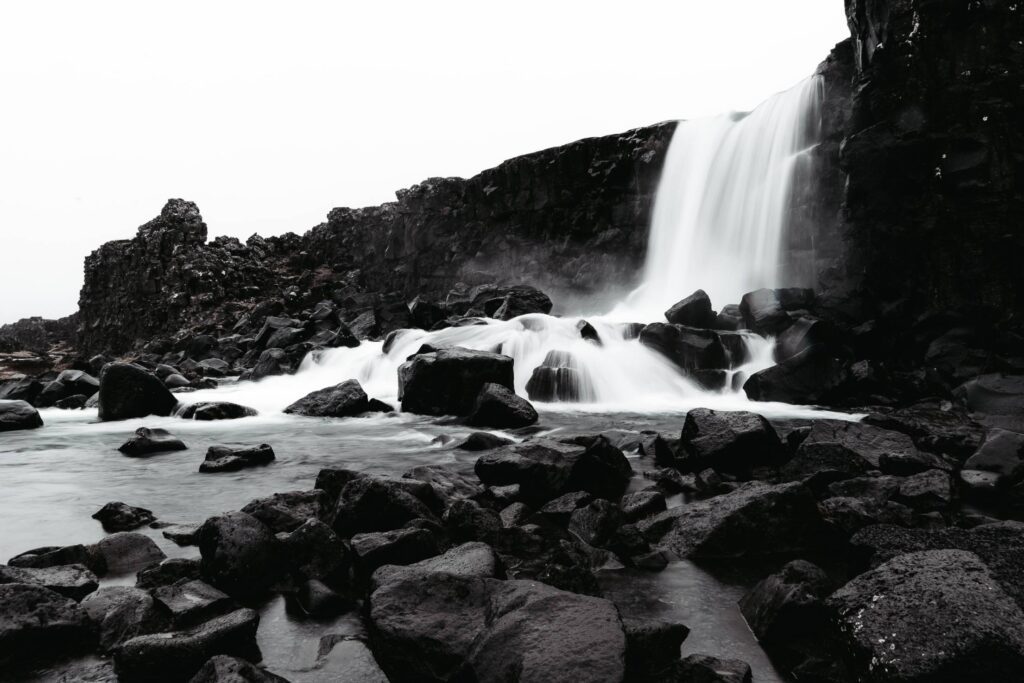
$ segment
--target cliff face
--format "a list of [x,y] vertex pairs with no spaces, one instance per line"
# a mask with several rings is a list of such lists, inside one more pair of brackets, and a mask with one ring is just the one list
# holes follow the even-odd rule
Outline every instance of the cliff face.
[[951,1],[919,0],[846,0],[846,11],[853,39],[854,82],[839,163],[846,180],[843,235],[847,243],[842,276],[870,302],[908,301],[912,310],[988,308],[994,318],[1021,311],[1021,258],[1024,253],[1024,97],[1024,5],[997,0]]
[[385,329],[405,325],[405,302],[419,295],[440,299],[458,283],[529,283],[557,293],[561,302],[608,292],[609,286],[632,287],[642,267],[654,192],[675,123],[666,123],[613,136],[593,138],[515,158],[469,179],[431,179],[397,194],[397,201],[377,207],[331,210],[327,221],[300,237],[292,234],[266,239],[254,236],[245,243],[223,237],[206,244],[207,229],[195,203],[172,199],[157,218],[140,228],[135,239],[106,243],[87,258],[80,307],[79,346],[83,353],[130,350],[160,337],[172,337],[185,328],[225,333],[240,315],[260,302],[276,300],[283,310],[297,311],[327,297],[350,310],[351,317],[372,310]]

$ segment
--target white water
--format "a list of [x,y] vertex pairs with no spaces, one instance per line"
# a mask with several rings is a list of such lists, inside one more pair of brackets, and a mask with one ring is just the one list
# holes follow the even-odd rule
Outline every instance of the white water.
[[743,377],[771,365],[773,342],[751,334],[747,338],[749,362],[730,369],[728,386],[722,391],[707,391],[683,375],[666,357],[625,336],[623,323],[664,321],[663,312],[674,302],[702,287],[717,305],[738,302],[742,293],[764,286],[778,286],[779,251],[791,189],[791,172],[795,157],[815,141],[821,93],[819,79],[813,78],[771,98],[747,116],[728,115],[680,123],[671,142],[657,196],[643,285],[608,315],[588,318],[600,336],[601,345],[582,339],[576,326],[580,318],[559,318],[534,313],[509,321],[485,320],[485,324],[432,331],[404,330],[384,355],[381,342],[365,342],[355,349],[341,348],[309,354],[296,374],[180,396],[184,401],[233,400],[266,412],[277,412],[306,393],[355,377],[370,396],[397,404],[397,368],[424,343],[501,352],[514,358],[516,391],[523,396],[532,373],[551,351],[569,352],[580,377],[580,402],[547,405],[545,409],[574,410],[676,412],[699,406],[733,410],[751,408],[770,416],[797,416],[811,411],[783,404],[750,403],[740,388]]
[[781,287],[780,250],[785,231],[792,186],[793,166],[799,155],[814,147],[820,133],[820,106],[823,95],[821,77],[811,77],[789,90],[773,96],[748,115],[729,114],[679,123],[666,158],[655,202],[643,285],[625,301],[624,311],[655,320],[673,303],[698,289],[705,289],[716,307],[739,303],[742,294],[764,287]]

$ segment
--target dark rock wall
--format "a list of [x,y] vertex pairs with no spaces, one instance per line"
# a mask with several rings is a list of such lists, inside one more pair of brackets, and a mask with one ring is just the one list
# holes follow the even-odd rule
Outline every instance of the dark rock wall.
[[990,308],[997,316],[1020,312],[1024,247],[1024,58],[1024,4],[1002,0],[846,0],[846,11],[852,34],[855,75],[846,134],[840,153],[841,170],[846,174],[843,237],[848,242],[840,275],[848,288],[859,288],[865,300],[876,305],[905,299],[913,311]]
[[135,239],[105,243],[85,260],[85,281],[80,298],[79,346],[83,354],[134,349],[158,337],[174,337],[182,328],[199,326],[226,333],[237,318],[261,301],[278,299],[286,309],[311,305],[322,296],[356,307],[395,309],[418,295],[442,298],[456,283],[530,283],[555,293],[560,302],[602,295],[634,285],[642,269],[653,197],[675,123],[665,123],[617,135],[593,138],[515,158],[469,179],[432,179],[397,193],[397,202],[362,209],[334,208],[326,221],[301,237],[292,234],[265,239],[254,236],[244,244],[232,238],[218,238],[206,244],[207,229],[195,204],[178,199],[170,201],[158,217],[140,228]]

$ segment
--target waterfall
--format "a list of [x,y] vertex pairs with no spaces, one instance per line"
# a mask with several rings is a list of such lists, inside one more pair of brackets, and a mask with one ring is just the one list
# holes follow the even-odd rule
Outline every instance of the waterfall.
[[643,282],[624,304],[625,311],[655,320],[676,301],[698,289],[705,289],[714,305],[737,304],[744,293],[764,287],[781,287],[780,260],[791,197],[793,168],[799,156],[818,144],[823,88],[821,77],[813,76],[787,91],[775,95],[748,114],[731,114],[682,122],[677,127],[668,151],[655,202]]
[[[555,368],[561,388],[575,399],[562,408],[642,411],[683,410],[699,405],[729,409],[749,407],[740,386],[748,375],[771,365],[773,342],[749,333],[743,338],[747,353],[726,372],[725,388],[712,391],[703,388],[662,355],[638,342],[635,323],[664,321],[664,311],[676,301],[703,287],[716,306],[738,302],[742,294],[757,288],[779,286],[780,253],[791,195],[791,180],[795,159],[815,144],[820,126],[821,82],[815,77],[775,96],[747,115],[734,114],[679,123],[671,142],[657,194],[643,284],[607,315],[587,318],[601,341],[583,339],[579,330],[580,318],[529,314],[507,321],[482,319],[473,324],[434,331],[404,330],[397,333],[385,351],[383,342],[365,342],[358,347],[314,351],[307,356],[296,374],[182,395],[182,401],[233,400],[273,413],[309,392],[353,378],[359,380],[369,395],[396,403],[398,367],[423,344],[464,347],[499,352],[514,358],[516,392],[529,396],[529,381],[539,366]],[[757,409],[764,414],[788,410],[760,403]]]

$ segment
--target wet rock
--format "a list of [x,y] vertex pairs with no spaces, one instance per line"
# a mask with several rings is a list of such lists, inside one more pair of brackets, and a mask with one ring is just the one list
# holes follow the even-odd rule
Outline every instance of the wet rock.
[[166,430],[158,428],[150,428],[142,427],[136,430],[135,435],[117,449],[124,454],[133,457],[145,455],[153,453],[183,450],[188,449],[185,444]]
[[68,546],[49,546],[26,551],[10,559],[8,564],[12,567],[27,568],[41,568],[56,567],[66,565],[81,564],[97,575],[104,575],[107,570],[105,559],[96,546],[89,546],[76,544]]
[[188,683],[288,683],[287,679],[280,677],[243,659],[226,655],[218,655],[209,659]]
[[174,628],[186,628],[230,611],[234,604],[233,600],[225,593],[199,580],[191,580],[158,587],[152,591],[153,597],[170,617]]
[[350,637],[329,635],[321,638],[317,660],[312,670],[302,674],[300,678],[296,678],[296,683],[306,682],[311,683],[390,683],[388,678],[378,664],[371,650],[360,640]]
[[966,383],[957,389],[957,395],[963,398],[971,411],[993,415],[1024,415],[1024,376],[994,373],[982,375]]
[[486,384],[494,383],[514,391],[512,358],[498,354],[455,347],[416,355],[399,368],[399,395],[403,411],[431,415],[469,415],[481,391]]
[[688,412],[682,431],[680,444],[687,456],[684,462],[687,470],[699,471],[711,466],[714,470],[737,474],[749,473],[753,467],[778,464],[783,456],[783,447],[775,430],[765,418],[757,414],[743,411],[729,412],[698,408]]
[[439,552],[434,536],[425,529],[400,529],[392,531],[358,534],[352,537],[351,546],[360,569],[369,577],[377,568],[386,565],[407,565],[435,555]]
[[903,554],[854,579],[827,598],[826,605],[838,623],[842,648],[849,653],[849,663],[856,676],[878,680],[923,681],[988,681],[1013,679],[1024,664],[1024,614],[1005,592],[976,554],[955,550],[937,550]]
[[204,473],[231,472],[251,467],[265,465],[275,460],[276,456],[272,448],[267,444],[262,444],[258,446],[235,448],[224,446],[211,446],[208,450],[204,462],[200,464],[199,471]]
[[152,512],[146,509],[130,506],[122,502],[109,502],[91,516],[100,522],[107,532],[130,531],[151,523],[156,519]]
[[623,618],[623,624],[627,642],[626,657],[626,681],[655,681],[672,680],[671,672],[679,658],[681,645],[691,631],[683,624],[643,618]]
[[257,381],[266,377],[279,375],[288,374],[292,371],[291,363],[285,351],[279,348],[270,348],[263,351],[260,355],[253,369],[250,377],[253,381]]
[[285,413],[316,417],[348,417],[358,415],[367,411],[369,407],[369,399],[358,381],[353,379],[339,384],[312,392],[285,408]]
[[862,498],[835,496],[821,500],[819,506],[823,519],[844,535],[849,536],[862,528],[875,524],[893,524],[908,526],[912,524],[914,515],[912,510],[904,505],[892,501],[875,499],[870,497]]
[[23,401],[32,404],[37,399],[43,388],[43,384],[35,378],[27,377],[21,375],[5,381],[0,382],[0,400],[19,401]]
[[184,376],[178,373],[173,373],[163,378],[162,380],[169,389],[179,389],[191,386],[191,382]]
[[983,428],[963,412],[946,402],[926,402],[903,408],[871,413],[863,421],[864,423],[907,434],[919,449],[939,454],[949,455],[959,460],[965,459],[978,449],[984,436]]
[[102,539],[95,545],[96,551],[103,559],[107,573],[118,574],[134,572],[159,562],[167,557],[150,537],[136,532],[118,532],[109,535]]
[[794,560],[782,567],[778,572],[767,577],[754,586],[739,602],[740,610],[750,629],[766,648],[805,654],[812,653],[827,624],[828,617],[822,600],[832,591],[832,583],[824,572],[814,564],[803,560]]
[[752,679],[751,667],[745,662],[735,659],[726,659],[700,654],[691,654],[681,660],[677,668],[677,680],[692,683],[751,683]]
[[475,473],[488,486],[519,485],[525,503],[541,504],[566,492],[585,491],[594,496],[616,500],[621,497],[632,475],[632,470],[622,451],[611,445],[605,437],[599,437],[588,447],[542,439],[536,439],[488,452],[476,461]]
[[333,528],[340,536],[347,538],[359,532],[386,531],[395,529],[414,519],[436,519],[427,505],[403,487],[401,482],[388,480],[376,477],[358,476],[347,483],[342,490],[335,510]]
[[790,317],[782,305],[775,291],[767,289],[760,289],[743,295],[739,307],[746,328],[762,336],[777,336],[790,325],[791,321]]
[[79,601],[99,587],[96,575],[83,565],[75,564],[42,568],[23,568],[0,565],[0,584],[22,583],[42,586],[69,598]]
[[599,334],[592,324],[585,320],[581,320],[576,323],[576,328],[580,335],[580,337],[601,347],[602,343]]
[[459,465],[459,470],[449,465],[422,465],[411,469],[403,474],[401,478],[424,482],[429,485],[429,489],[415,495],[429,505],[436,506],[430,499],[437,498],[441,506],[447,506],[456,500],[475,497],[482,494],[483,489],[479,481],[471,471],[464,473]]
[[308,615],[315,618],[327,618],[336,616],[351,610],[355,607],[355,603],[339,594],[322,582],[316,579],[309,579],[300,586],[297,596],[297,601],[304,612]]
[[529,517],[533,513],[530,507],[520,502],[515,502],[502,509],[499,514],[503,527],[507,528],[523,524]]
[[484,302],[484,310],[490,317],[500,320],[510,320],[521,315],[536,313],[548,314],[553,306],[550,298],[537,288],[527,285],[517,285],[506,289],[500,298],[491,299]]
[[428,558],[405,566],[386,565],[379,568],[372,574],[374,589],[384,583],[408,575],[412,572],[427,573],[439,572],[467,577],[494,578],[503,578],[503,569],[500,560],[492,547],[485,543],[473,541],[455,547],[438,556]]
[[293,531],[280,539],[289,567],[293,575],[307,579],[342,580],[346,575],[351,562],[350,553],[343,541],[323,522],[317,519],[309,519]]
[[662,545],[681,557],[716,558],[755,557],[800,552],[814,545],[820,531],[821,521],[816,503],[809,489],[798,483],[771,485],[759,482],[749,482],[728,493],[668,510],[636,523],[649,542]]
[[260,595],[270,588],[281,575],[284,569],[280,542],[265,524],[244,512],[230,512],[208,519],[201,527],[198,537],[201,560],[201,572],[204,579],[216,587],[233,596]]
[[594,499],[592,495],[584,491],[576,491],[564,494],[545,503],[539,510],[540,514],[563,527],[567,525],[571,516],[576,510],[589,504]]
[[628,494],[621,499],[620,507],[626,521],[633,522],[667,510],[665,496],[659,491],[653,490],[645,490]]
[[427,330],[431,329],[438,323],[445,319],[445,312],[442,306],[427,300],[422,297],[418,296],[412,301],[408,303],[408,307],[411,319],[417,327]]
[[39,585],[12,583],[0,585],[0,665],[7,666],[37,659],[55,659],[64,654],[82,649],[93,640],[90,624],[86,614],[75,601]]
[[474,541],[485,541],[491,543],[495,541],[502,527],[500,516],[492,510],[484,508],[472,500],[463,499],[454,502],[447,510],[442,518],[447,530],[453,541],[457,542]]
[[202,402],[188,405],[180,414],[181,418],[207,421],[216,420],[236,419],[258,415],[256,409],[229,402]]
[[268,497],[253,500],[240,510],[262,522],[274,532],[290,532],[298,528],[308,520],[321,520],[329,516],[328,495],[324,491],[317,489],[306,491],[295,491],[273,494]]
[[81,606],[97,629],[101,650],[108,651],[134,637],[162,631],[169,626],[168,616],[159,608],[150,593],[137,587],[119,586],[107,586],[97,591],[82,601]]
[[664,323],[652,323],[643,328],[639,336],[640,343],[660,353],[684,370],[725,369],[729,367],[728,355],[718,336],[714,331]]
[[837,348],[839,344],[839,335],[834,326],[827,321],[804,316],[794,321],[791,325],[781,332],[776,340],[774,355],[777,362],[784,361],[815,345],[821,344],[829,348]]
[[42,426],[43,422],[37,410],[28,403],[22,400],[0,400],[0,432],[30,429],[34,429]]
[[945,472],[937,470],[930,470],[905,478],[900,484],[897,500],[921,512],[941,511],[949,508],[953,500],[953,490],[950,476]]
[[977,470],[995,473],[1001,476],[1008,476],[1019,466],[1024,458],[1024,434],[1009,431],[1001,429],[992,429],[986,436],[982,446],[964,464],[964,469],[971,470]]
[[114,362],[104,366],[100,376],[98,397],[99,418],[105,421],[120,420],[151,415],[164,416],[171,415],[177,405],[177,400],[169,391],[160,380],[139,366],[126,363]]
[[621,510],[615,504],[603,499],[597,499],[573,511],[569,519],[568,530],[589,545],[597,547],[607,547],[624,522]]
[[744,328],[744,323],[741,311],[739,305],[735,304],[729,304],[724,306],[718,314],[712,327],[715,329],[726,331],[736,331]]
[[188,546],[197,544],[195,538],[200,525],[174,524],[169,526],[162,528],[161,533],[164,537],[180,546]]
[[239,609],[234,612],[211,620],[189,630],[138,636],[127,641],[114,650],[114,661],[119,680],[129,683],[133,681],[174,681],[187,680],[198,672],[209,659],[216,655],[230,655],[258,662],[261,657],[255,638],[259,620],[258,614],[252,609]]
[[810,347],[774,366],[754,373],[742,386],[749,399],[757,401],[777,401],[801,404],[814,404],[826,402],[842,385],[848,374],[845,365],[831,354],[826,346],[818,344]]
[[665,316],[669,323],[698,328],[709,328],[714,326],[715,316],[710,299],[704,290],[698,289],[697,291],[676,303],[665,312]]
[[536,422],[539,415],[530,403],[506,387],[498,384],[488,383],[482,388],[467,420],[468,424],[476,426],[485,426],[495,428],[516,428],[528,426]]
[[911,460],[919,454],[911,439],[906,434],[858,423],[822,420],[815,422],[810,432],[801,444],[793,458],[782,468],[782,476],[785,480],[806,482],[814,488],[822,488],[835,481],[857,477],[880,468],[883,456]]
[[160,563],[149,567],[137,573],[136,582],[136,587],[143,589],[152,589],[176,583],[180,581],[189,581],[200,578],[201,571],[199,560],[190,558],[168,558]]
[[85,407],[88,400],[88,397],[83,394],[75,394],[57,401],[54,405],[55,408],[66,410],[77,410]]

